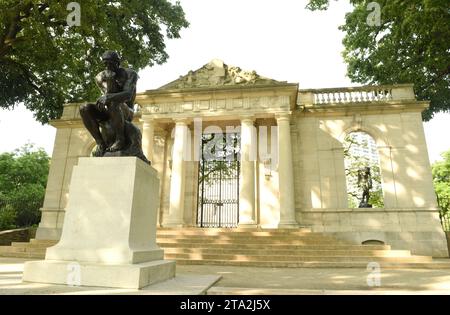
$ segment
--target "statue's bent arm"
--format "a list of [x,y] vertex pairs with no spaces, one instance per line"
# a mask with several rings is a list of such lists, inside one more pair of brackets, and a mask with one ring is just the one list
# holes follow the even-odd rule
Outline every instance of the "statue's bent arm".
[[138,77],[137,73],[133,71],[129,71],[128,73],[127,71],[128,77],[128,78],[124,85],[123,90],[122,92],[114,93],[110,93],[106,95],[107,100],[108,102],[121,103],[129,101],[132,99],[136,90],[136,86]]

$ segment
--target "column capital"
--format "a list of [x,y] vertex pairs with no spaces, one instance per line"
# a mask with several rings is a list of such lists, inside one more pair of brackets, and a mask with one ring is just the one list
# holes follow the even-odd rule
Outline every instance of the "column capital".
[[277,122],[284,121],[290,121],[290,120],[292,113],[293,112],[289,111],[287,112],[281,112],[275,113],[275,117],[277,121]]
[[154,119],[153,115],[144,114],[138,119],[141,121],[155,121],[155,117]]
[[172,119],[174,123],[178,126],[186,126],[193,120],[189,118],[174,118]]
[[240,118],[241,123],[246,124],[253,124],[255,121],[255,116],[251,115],[241,115]]
[[149,117],[143,116],[139,118],[139,122],[145,125],[155,124],[156,120],[152,117]]

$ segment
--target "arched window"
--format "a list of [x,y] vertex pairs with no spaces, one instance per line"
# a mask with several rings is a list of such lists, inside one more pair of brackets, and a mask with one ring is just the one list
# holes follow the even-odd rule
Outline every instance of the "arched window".
[[383,195],[381,181],[381,176],[378,151],[374,139],[368,133],[359,131],[357,132],[352,132],[345,137],[344,144],[344,150],[345,166],[348,201],[349,208],[380,208],[384,207]]

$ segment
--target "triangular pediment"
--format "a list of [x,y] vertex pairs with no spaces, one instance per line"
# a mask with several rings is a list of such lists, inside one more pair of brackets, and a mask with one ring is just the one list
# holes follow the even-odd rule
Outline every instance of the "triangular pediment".
[[222,60],[214,59],[212,61],[200,68],[194,71],[190,71],[185,75],[176,80],[169,83],[159,88],[160,89],[177,89],[192,88],[215,87],[227,86],[248,85],[286,84],[286,81],[278,81],[260,76],[254,71],[247,71],[243,70],[239,67],[227,65]]

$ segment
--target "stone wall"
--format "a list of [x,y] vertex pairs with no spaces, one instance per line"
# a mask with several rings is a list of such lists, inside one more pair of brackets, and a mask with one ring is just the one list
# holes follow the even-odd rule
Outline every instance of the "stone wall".
[[58,128],[56,135],[49,173],[44,202],[42,209],[42,216],[37,233],[36,238],[45,240],[50,239],[56,240],[59,239],[64,220],[64,210],[67,204],[69,191],[69,185],[73,168],[78,162],[79,157],[89,156],[95,144],[92,138],[82,126],[73,126],[73,128]]
[[297,220],[303,224],[312,228],[313,232],[318,232],[330,234],[336,238],[348,241],[355,244],[361,244],[365,241],[372,240],[377,240],[392,246],[393,249],[406,249],[411,250],[412,254],[421,255],[427,255],[435,257],[448,257],[447,241],[440,223],[438,211],[410,209],[374,209],[314,209],[303,211],[297,216]]
[[[295,116],[294,123],[298,132],[293,135],[293,150],[297,156],[294,160],[296,199],[296,219],[302,225],[310,226],[315,232],[329,233],[339,238],[358,244],[368,240],[378,240],[390,245],[395,249],[410,249],[414,254],[448,258],[448,251],[445,235],[440,224],[435,194],[432,183],[431,171],[420,112],[395,111],[382,113],[371,112],[357,113],[350,110],[346,113],[334,112],[319,113],[305,115],[299,113]],[[343,146],[342,141],[351,131],[363,131],[372,136],[377,144],[380,161],[384,208],[352,209],[348,208]]]
[[380,161],[385,208],[437,208],[436,198],[432,184],[431,171],[420,113],[404,113],[361,115],[308,116],[296,115],[295,123],[298,130],[297,141],[293,141],[294,151],[299,155],[299,159],[294,160],[296,172],[296,182],[297,208],[347,208],[347,197],[343,147],[342,143],[346,135],[353,131],[363,131],[372,136],[377,144]]

